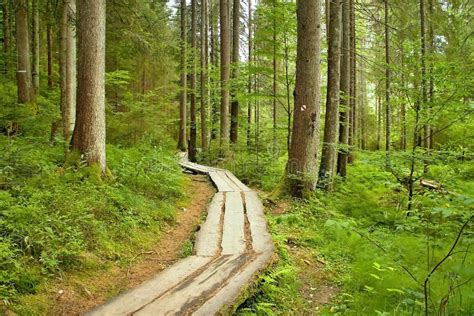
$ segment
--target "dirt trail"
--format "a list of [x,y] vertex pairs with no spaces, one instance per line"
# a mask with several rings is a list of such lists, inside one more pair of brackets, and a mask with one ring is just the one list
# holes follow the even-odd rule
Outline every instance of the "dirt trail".
[[191,180],[186,192],[190,192],[189,201],[177,211],[176,223],[165,228],[157,244],[149,251],[135,258],[128,267],[115,267],[90,276],[85,279],[81,275],[80,280],[72,277],[55,285],[56,291],[55,303],[46,314],[51,315],[80,315],[93,307],[103,303],[112,296],[126,289],[133,288],[160,272],[180,259],[180,252],[185,242],[189,240],[194,230],[200,221],[201,213],[207,209],[207,205],[215,190],[205,176],[197,175],[191,175]]

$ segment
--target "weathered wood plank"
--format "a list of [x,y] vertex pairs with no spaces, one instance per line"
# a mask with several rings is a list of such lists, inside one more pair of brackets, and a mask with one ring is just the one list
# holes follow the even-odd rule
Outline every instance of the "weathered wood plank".
[[226,192],[226,197],[223,229],[222,242],[222,255],[233,254],[239,254],[245,252],[246,247],[245,240],[245,217],[243,203],[240,192]]
[[251,189],[249,188],[236,177],[232,172],[228,171],[226,171],[226,174],[230,180],[234,182],[239,188],[242,191],[251,191]]
[[210,176],[212,181],[220,192],[231,192],[236,190],[226,182],[228,181],[225,181],[225,174],[218,172],[213,171],[209,173],[209,177]]
[[268,232],[266,219],[264,213],[264,208],[259,198],[257,193],[253,191],[249,191],[244,193],[247,217],[250,225],[250,229],[252,238],[252,246],[255,252],[260,252],[258,253],[269,251],[273,252],[273,245],[270,233]]
[[232,189],[232,191],[237,191],[235,192],[242,191],[238,184],[233,181],[228,177],[227,172],[228,171],[223,171],[219,172],[219,176],[220,174],[222,178]]
[[191,256],[179,261],[169,268],[164,270],[151,280],[147,281],[137,288],[129,291],[125,292],[106,304],[99,307],[89,312],[87,315],[92,316],[123,315],[128,315],[139,309],[143,306],[150,303],[157,297],[161,295],[187,277],[203,266],[209,263],[212,259],[208,257]]
[[208,173],[212,171],[212,169],[202,166],[190,163],[191,162],[183,162],[179,164],[184,168],[195,172],[196,172],[204,174],[210,174]]
[[273,253],[271,252],[267,252],[260,254],[243,269],[238,273],[226,281],[226,286],[214,295],[206,300],[198,309],[193,312],[193,316],[203,316],[221,314],[227,315],[233,312],[231,308],[234,303],[245,290],[252,285],[258,274],[267,268],[272,261]]
[[205,222],[202,224],[200,229],[196,236],[196,240],[195,245],[196,255],[203,256],[213,256],[218,254],[221,246],[220,243],[222,233],[221,220],[221,213],[222,215],[225,199],[225,192],[217,192],[214,196],[208,208],[208,213]]
[[[134,290],[128,291],[106,304],[91,311],[89,315],[211,315],[222,312],[227,312],[247,287],[251,286],[258,273],[267,267],[271,261],[274,249],[270,234],[267,229],[263,206],[256,193],[252,191],[230,172],[222,169],[203,166],[187,161],[187,154],[180,154],[182,168],[209,175],[218,190],[209,206],[207,217],[196,237],[195,251],[197,255],[183,259]],[[246,243],[246,229],[250,229],[251,250]],[[246,228],[246,217],[249,222]]]
[[184,282],[175,288],[169,291],[154,301],[133,314],[137,316],[152,315],[190,315],[193,311],[204,303],[214,295],[214,293],[219,291],[222,286],[226,284],[227,279],[238,272],[245,264],[248,260],[248,255],[241,255],[239,256],[221,256],[208,265],[204,271],[190,280]]

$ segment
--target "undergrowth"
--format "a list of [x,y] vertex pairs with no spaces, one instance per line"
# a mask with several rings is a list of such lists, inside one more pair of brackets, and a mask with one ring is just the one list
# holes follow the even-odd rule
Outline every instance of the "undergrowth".
[[[301,297],[301,282],[298,278],[298,269],[315,269],[315,267],[302,267],[294,264],[298,252],[287,253],[290,246],[310,250],[313,255],[314,262],[324,262],[323,270],[331,277],[331,283],[339,289],[336,297],[318,312],[324,314],[377,315],[423,315],[425,308],[423,283],[427,277],[429,295],[428,306],[430,314],[455,315],[472,315],[474,311],[474,256],[471,249],[473,234],[473,223],[468,224],[462,233],[453,255],[441,264],[429,278],[429,272],[444,258],[455,241],[463,224],[471,217],[474,206],[472,164],[458,160],[455,154],[431,157],[431,166],[425,178],[442,184],[441,190],[431,190],[416,184],[413,211],[407,211],[407,193],[405,187],[389,172],[383,171],[383,154],[371,153],[360,153],[356,162],[349,167],[347,180],[337,179],[334,192],[328,194],[317,190],[307,201],[292,201],[284,214],[274,215],[268,214],[273,237],[277,244],[280,261],[262,277],[262,284],[256,294],[241,306],[240,313],[261,315],[310,313]],[[265,184],[266,175],[262,176],[258,172],[252,174]],[[405,163],[402,156],[394,158],[399,167]],[[278,188],[278,180],[266,187]],[[284,165],[279,165],[279,172],[283,172]],[[277,194],[269,193],[273,200]]]
[[[65,157],[65,145],[59,132],[51,134],[51,128],[59,118],[58,91],[53,90],[40,95],[36,105],[26,106],[16,104],[15,86],[6,80],[0,84],[0,124],[2,128],[0,138],[0,230],[0,301],[10,309],[24,308],[17,305],[21,298],[39,292],[42,284],[70,272],[103,269],[112,265],[124,266],[145,248],[156,242],[162,227],[174,220],[176,205],[184,196],[185,178],[176,162],[174,150],[166,134],[167,119],[163,118],[162,129],[148,129],[158,112],[156,105],[148,106],[144,103],[151,100],[141,98],[137,101],[130,95],[127,100],[127,107],[122,106],[119,112],[108,105],[108,131],[110,140],[107,146],[107,164],[111,174],[105,179],[100,179],[93,167],[88,167],[72,154]],[[140,129],[126,129],[133,134],[126,134],[120,129],[125,125],[133,125],[131,121],[138,116],[144,117],[134,125],[141,125]],[[165,107],[170,107],[166,100],[161,100]],[[19,314],[30,313],[27,309]],[[15,130],[7,130],[16,125]]]

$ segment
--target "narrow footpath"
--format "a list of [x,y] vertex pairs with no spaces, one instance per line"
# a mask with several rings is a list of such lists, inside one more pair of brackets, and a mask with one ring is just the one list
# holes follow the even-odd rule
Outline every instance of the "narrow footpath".
[[86,315],[210,315],[231,313],[235,305],[257,277],[271,262],[275,250],[268,230],[263,206],[256,192],[251,190],[227,170],[199,165],[188,161],[184,155],[179,162],[182,167],[193,172],[208,175],[218,190],[209,205],[207,217],[197,234],[193,255],[179,261],[153,278],[134,289],[126,292],[107,303],[91,311]]

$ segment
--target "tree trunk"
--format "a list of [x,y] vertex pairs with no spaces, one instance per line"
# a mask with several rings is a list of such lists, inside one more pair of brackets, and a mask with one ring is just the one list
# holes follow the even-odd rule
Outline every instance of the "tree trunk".
[[196,160],[197,129],[196,120],[196,64],[197,34],[196,36],[197,26],[196,12],[197,10],[197,0],[191,0],[191,64],[192,62],[190,78],[191,82],[190,101],[190,135],[189,148],[188,153],[190,161],[195,162]]
[[326,30],[326,34],[328,45],[329,48],[329,29],[330,11],[330,1],[333,1],[331,0],[325,0],[324,7],[325,14]]
[[[218,8],[217,4],[217,0],[210,0],[211,5],[210,16],[210,37],[211,41],[210,46],[211,46],[210,59],[213,69],[218,69],[217,46],[218,41],[217,34],[218,13],[217,12]],[[217,80],[212,78],[212,101],[211,124],[211,141],[217,138],[217,132],[218,110],[218,101],[219,99],[217,95]]]
[[[407,147],[407,124],[406,109],[406,105],[403,101],[401,104],[400,112],[401,120],[401,128],[400,145],[400,149],[404,151],[406,151]],[[403,69],[405,65],[404,58],[405,53],[403,49],[403,45],[402,44],[401,55],[401,65],[402,69]],[[405,78],[405,76],[402,72],[401,77],[401,85],[402,89],[406,89]]]
[[63,128],[63,135],[67,146],[69,145],[75,125],[76,117],[76,90],[77,86],[76,71],[76,38],[74,21],[76,20],[76,0],[64,0],[62,5],[61,28],[60,70],[61,78],[61,105]]
[[357,91],[356,87],[357,83],[356,70],[356,38],[355,19],[355,15],[354,0],[350,0],[350,74],[350,82],[351,80],[350,89],[350,111],[351,115],[350,120],[349,146],[350,152],[348,159],[348,163],[352,163],[354,159],[354,156],[352,152],[354,147],[357,145],[357,105],[356,101],[357,97]]
[[180,49],[180,66],[181,70],[180,79],[180,85],[181,89],[180,96],[180,121],[179,130],[178,149],[182,151],[186,151],[187,147],[187,137],[186,133],[187,119],[187,71],[186,66],[187,62],[186,53],[186,40],[187,42],[186,33],[186,0],[180,0],[180,22],[181,34],[180,38],[181,42]]
[[405,103],[402,103],[401,106],[401,128],[400,147],[401,150],[405,151],[406,149],[407,144],[406,143],[406,133],[407,135],[406,126],[406,107]]
[[[252,39],[252,0],[248,0],[248,58],[248,96],[252,95],[252,76],[251,72],[252,60],[253,56],[252,55],[252,44],[253,46]],[[250,147],[251,145],[251,134],[252,112],[252,101],[249,96],[247,107],[247,146]]]
[[319,98],[319,88],[320,36],[320,0],[299,0],[297,4],[297,50],[295,96],[293,128],[291,146],[287,168],[287,178],[290,192],[293,196],[302,197],[304,193],[315,189],[317,174],[317,157],[319,145],[319,123],[320,115]]
[[33,52],[32,74],[33,85],[36,93],[38,93],[39,89],[39,63],[40,45],[39,40],[40,42],[39,25],[39,15],[38,0],[32,0],[32,30],[33,34],[32,39]]
[[237,81],[239,77],[239,68],[240,58],[239,54],[240,46],[240,0],[233,0],[233,19],[232,58],[232,62],[233,66],[232,70],[233,87],[232,92],[231,115],[231,124],[230,139],[233,144],[237,143],[238,137],[238,132],[239,102],[237,98]]
[[289,68],[290,64],[289,57],[289,42],[286,29],[284,32],[284,47],[285,75],[286,97],[286,101],[287,107],[286,105],[287,119],[287,150],[289,153],[291,141],[291,125],[292,119],[291,96],[291,88]]
[[[367,111],[366,92],[367,94],[365,74],[364,76],[365,63],[362,61],[360,61],[360,65],[359,78],[360,85],[356,86],[359,88],[359,96],[358,100],[359,102],[360,116],[361,136],[360,143],[362,151],[367,149],[367,122],[368,118]],[[379,129],[376,130],[380,136]],[[376,116],[378,113],[376,111]],[[377,140],[380,142],[380,139]],[[378,118],[377,121],[378,123]]]
[[3,31],[4,39],[3,43],[4,59],[4,74],[8,74],[10,70],[10,61],[11,35],[11,21],[10,6],[9,1],[3,1]]
[[207,96],[207,91],[206,86],[208,79],[207,75],[208,61],[208,53],[207,49],[208,45],[208,33],[207,29],[208,19],[207,21],[208,15],[207,0],[201,0],[201,64],[200,81],[201,92],[200,90],[201,98],[201,147],[203,152],[206,152],[208,147],[206,109],[208,101]]
[[35,101],[35,97],[34,88],[32,82],[30,55],[30,44],[28,22],[28,0],[18,0],[16,10],[16,35],[17,57],[17,74],[18,96],[18,103],[26,103]]
[[79,0],[80,15],[78,21],[79,50],[78,67],[77,108],[77,120],[74,133],[73,148],[79,150],[84,157],[89,165],[95,165],[99,168],[102,175],[106,174],[106,147],[105,102],[105,51],[106,29],[106,0],[100,0],[91,1],[87,0]]
[[273,0],[273,23],[272,38],[273,42],[272,49],[273,49],[272,56],[272,69],[273,73],[272,80],[272,105],[273,127],[272,125],[273,133],[273,151],[275,151],[277,146],[277,42],[276,15],[276,0]]
[[386,140],[386,168],[389,169],[390,167],[391,135],[391,116],[390,93],[391,76],[390,67],[390,54],[389,21],[389,0],[385,0],[384,4],[385,22],[385,78],[385,112],[386,132],[385,136]]
[[331,0],[329,6],[330,10],[328,24],[328,73],[327,84],[326,107],[324,134],[318,186],[327,190],[331,190],[332,184],[336,153],[337,141],[338,115],[340,87],[340,69],[341,47],[341,0]]
[[[434,23],[433,10],[434,9],[433,4],[433,0],[428,0],[429,10],[429,28],[428,32],[429,40],[428,39],[429,47],[429,54],[434,54],[434,32],[433,27]],[[434,91],[433,68],[433,63],[429,61],[429,85],[428,97],[429,107],[429,113],[431,116],[432,108],[434,100]],[[433,127],[430,125],[428,128],[428,135],[429,133],[428,142],[428,149],[433,149]]]
[[220,67],[221,77],[220,76],[221,83],[220,124],[220,155],[222,156],[227,154],[229,139],[229,90],[230,68],[230,30],[229,7],[229,0],[220,0],[220,34],[221,38],[220,47],[220,55],[221,63]]
[[[256,170],[259,170],[260,136],[260,100],[256,97],[254,100],[254,104],[255,108],[254,112],[255,132],[255,142],[256,164]],[[254,72],[254,90],[255,94],[259,95],[260,88],[259,83],[260,83],[259,79],[260,77],[258,72]],[[257,69],[259,66],[259,59],[256,53],[257,51],[257,41],[253,40],[253,51],[255,52],[254,57],[254,64]],[[254,28],[254,34],[256,34],[257,24],[256,26],[256,22],[253,26]]]
[[337,163],[337,173],[342,177],[346,177],[347,173],[348,145],[350,105],[350,15],[349,0],[342,0],[342,45],[341,66],[340,83],[341,97],[340,104],[341,106],[339,114],[339,146],[340,146]]
[[376,149],[379,150],[383,147],[381,147],[382,129],[382,113],[380,97],[377,91],[375,96],[376,100],[376,106],[377,126],[377,138]]
[[[52,23],[48,21],[47,28],[47,61],[48,83],[48,89],[52,89],[54,84],[53,79],[53,36]],[[48,4],[48,10],[51,10],[49,1]]]
[[[144,65],[141,72],[142,73],[141,80],[141,88],[142,100],[146,99],[144,97],[146,93],[146,66]],[[144,56],[143,58],[145,58]]]
[[[419,0],[420,10],[420,34],[421,56],[421,102],[420,106],[422,110],[426,110],[425,120],[429,118],[429,110],[427,106],[427,101],[428,97],[427,92],[427,81],[426,52],[427,43],[426,40],[426,15],[425,0]],[[423,147],[429,149],[430,145],[429,143],[430,137],[429,133],[430,129],[429,124],[424,124],[423,129]]]

